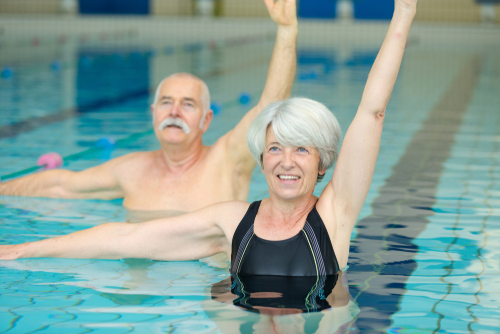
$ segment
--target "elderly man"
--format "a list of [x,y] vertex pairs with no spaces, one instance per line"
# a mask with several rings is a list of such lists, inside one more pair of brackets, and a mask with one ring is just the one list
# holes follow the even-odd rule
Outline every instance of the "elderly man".
[[176,213],[193,211],[218,202],[247,199],[250,179],[255,163],[246,145],[246,134],[251,123],[266,105],[274,101],[289,98],[295,74],[296,64],[296,42],[298,33],[295,0],[264,0],[271,17],[278,25],[277,37],[265,86],[260,100],[256,106],[248,112],[235,128],[223,136],[213,146],[203,146],[202,134],[207,131],[213,116],[208,89],[205,83],[195,76],[184,73],[175,74],[165,79],[158,87],[154,102],[151,106],[155,133],[161,145],[161,150],[150,152],[138,152],[119,157],[101,165],[79,172],[63,170],[50,170],[0,184],[0,195],[28,196],[76,199],[107,199],[124,198],[123,206],[135,210],[168,210]]

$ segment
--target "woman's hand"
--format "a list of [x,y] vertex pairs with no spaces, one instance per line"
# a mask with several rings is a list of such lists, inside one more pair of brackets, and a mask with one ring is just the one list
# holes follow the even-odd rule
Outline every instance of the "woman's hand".
[[412,7],[415,8],[418,0],[395,0],[395,5],[398,6]]
[[279,25],[286,26],[290,26],[297,25],[296,0],[264,0],[271,18],[275,22]]
[[0,261],[10,260],[14,260],[20,258],[20,247],[22,247],[22,244],[18,245],[0,245]]

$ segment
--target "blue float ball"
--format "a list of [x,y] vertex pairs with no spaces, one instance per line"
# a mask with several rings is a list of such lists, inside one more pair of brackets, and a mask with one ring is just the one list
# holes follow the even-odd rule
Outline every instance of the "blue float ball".
[[114,139],[110,137],[102,137],[96,142],[96,146],[100,148],[107,149],[109,149],[113,148],[116,142],[115,139]]
[[243,105],[250,103],[251,99],[251,95],[247,92],[242,92],[239,96],[239,103]]
[[62,65],[60,61],[56,60],[51,63],[51,69],[54,71],[59,71],[62,67]]
[[12,68],[8,67],[7,67],[3,69],[1,73],[1,77],[5,79],[8,79],[12,77],[13,73],[13,72]]
[[215,115],[219,114],[222,110],[222,105],[216,102],[212,102],[214,103],[211,103],[211,110],[213,111],[214,115]]

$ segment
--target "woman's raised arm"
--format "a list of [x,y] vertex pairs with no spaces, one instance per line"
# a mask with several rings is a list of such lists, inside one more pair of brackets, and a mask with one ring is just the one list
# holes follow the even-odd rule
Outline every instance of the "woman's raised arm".
[[144,258],[158,260],[193,260],[228,251],[230,247],[230,241],[234,232],[232,224],[235,219],[242,218],[249,204],[237,202],[229,202],[214,205],[192,213],[176,217],[155,220],[137,224],[121,223],[109,223],[63,236],[44,240],[16,245],[0,245],[0,260],[11,260],[21,258],[34,258],[51,257],[66,258],[101,259]]
[[410,27],[416,12],[417,0],[396,0],[394,13],[386,37],[370,72],[357,113],[346,134],[342,145],[331,183],[326,187],[320,199],[327,205],[334,201],[336,215],[340,212],[343,221],[341,225],[346,233],[350,234],[366,198],[371,183],[379,148],[386,107],[390,98],[400,67]]

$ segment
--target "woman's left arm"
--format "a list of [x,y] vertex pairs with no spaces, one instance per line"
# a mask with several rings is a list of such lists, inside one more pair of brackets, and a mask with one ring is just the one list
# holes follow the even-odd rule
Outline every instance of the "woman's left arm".
[[386,107],[390,98],[400,67],[410,27],[416,12],[416,6],[417,0],[396,0],[394,14],[385,39],[370,72],[357,113],[345,136],[332,179],[321,196],[319,204],[326,207],[334,202],[333,210],[337,220],[341,217],[342,223],[337,225],[337,232],[340,228],[349,236],[364,203],[371,183],[379,148]]

